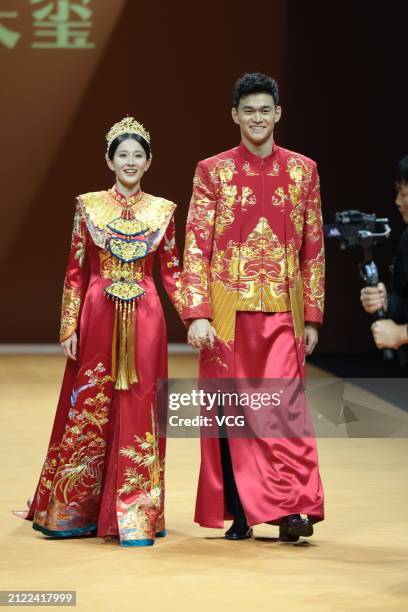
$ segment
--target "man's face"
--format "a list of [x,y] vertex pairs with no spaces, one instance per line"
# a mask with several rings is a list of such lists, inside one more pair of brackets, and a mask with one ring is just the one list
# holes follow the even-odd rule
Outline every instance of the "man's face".
[[278,122],[281,116],[281,106],[275,107],[273,98],[270,94],[262,93],[257,93],[241,98],[238,107],[232,109],[232,117],[235,123],[239,124],[241,131],[241,135],[254,145],[259,146],[266,142],[272,137],[275,124]]
[[395,202],[402,216],[404,222],[408,224],[408,182],[403,182],[396,185],[397,193]]

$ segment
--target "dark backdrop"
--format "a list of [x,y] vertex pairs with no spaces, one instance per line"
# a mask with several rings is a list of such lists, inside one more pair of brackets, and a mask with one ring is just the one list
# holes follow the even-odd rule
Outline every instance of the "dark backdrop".
[[[285,71],[287,86],[285,90],[285,145],[297,149],[317,160],[321,179],[324,216],[325,223],[333,222],[334,212],[354,208],[390,217],[393,235],[388,243],[378,248],[376,256],[383,280],[388,284],[389,278],[388,266],[404,226],[395,205],[394,172],[397,161],[408,152],[406,66],[407,11],[402,9],[404,3],[389,2],[376,12],[369,2],[288,2],[288,32]],[[338,242],[326,241],[327,271],[325,325],[320,336],[319,348],[320,352],[364,352],[373,346],[369,326],[371,320],[360,307],[359,296],[361,286],[358,270],[360,251],[340,251]]]
[[[259,6],[241,2],[165,2],[141,3],[130,0],[114,4],[94,1],[97,51],[55,51],[53,55],[22,48],[11,63],[10,55],[1,58],[7,69],[7,95],[3,117],[8,137],[3,148],[3,235],[1,243],[2,291],[0,342],[51,342],[57,339],[61,290],[72,223],[74,195],[108,187],[113,179],[104,162],[104,135],[110,125],[129,112],[146,125],[152,136],[154,162],[143,184],[144,190],[175,200],[179,205],[176,219],[179,246],[182,251],[184,225],[196,161],[237,144],[239,136],[230,118],[230,95],[234,80],[244,72],[258,70],[271,74],[279,80],[284,114],[275,136],[280,145],[302,152],[317,160],[321,177],[325,221],[331,222],[335,211],[353,207],[389,215],[393,229],[392,239],[378,254],[383,274],[403,225],[393,205],[393,172],[396,161],[406,152],[403,33],[403,17],[392,2],[378,14],[368,14],[362,3],[305,3],[276,0]],[[358,252],[340,252],[337,243],[329,243],[326,320],[319,347],[322,352],[359,352],[370,348],[369,321],[359,306]],[[186,334],[165,297],[170,341],[183,341]],[[10,157],[7,144],[17,142]]]

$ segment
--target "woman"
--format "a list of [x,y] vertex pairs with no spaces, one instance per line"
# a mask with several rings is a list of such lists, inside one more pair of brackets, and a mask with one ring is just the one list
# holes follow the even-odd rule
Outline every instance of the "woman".
[[174,231],[174,204],[162,198],[142,193],[140,186],[141,180],[151,163],[150,135],[134,118],[127,117],[112,127],[107,136],[107,163],[116,176],[116,185],[107,191],[88,193],[78,197],[70,252],[64,287],[60,341],[68,360],[48,451],[37,489],[26,518],[33,521],[33,528],[47,535],[65,537],[94,534],[106,539],[119,538],[121,546],[152,545],[156,536],[164,536],[164,469],[165,439],[157,436],[156,380],[167,377],[167,343],[164,317],[152,274],[154,255],[157,250],[163,284],[175,307],[180,310],[179,276],[180,270]]

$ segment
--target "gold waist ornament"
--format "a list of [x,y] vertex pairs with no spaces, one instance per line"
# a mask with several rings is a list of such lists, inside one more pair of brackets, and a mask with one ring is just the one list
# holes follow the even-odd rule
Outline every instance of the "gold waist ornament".
[[112,358],[111,377],[115,385],[114,389],[123,390],[130,390],[130,385],[138,382],[135,360],[135,347],[136,301],[145,294],[145,290],[135,281],[144,279],[140,266],[134,269],[134,262],[145,257],[149,251],[149,244],[147,240],[135,237],[146,233],[150,229],[133,217],[133,212],[130,207],[124,206],[122,216],[111,221],[107,226],[113,233],[108,242],[108,250],[117,262],[112,283],[104,289],[105,295],[115,303],[115,315],[112,342]]

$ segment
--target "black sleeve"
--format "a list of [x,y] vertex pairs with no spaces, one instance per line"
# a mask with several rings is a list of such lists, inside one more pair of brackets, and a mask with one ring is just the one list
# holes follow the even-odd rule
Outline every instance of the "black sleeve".
[[394,262],[392,280],[392,290],[388,299],[388,306],[387,315],[397,323],[408,323],[408,227],[402,235],[397,251]]

